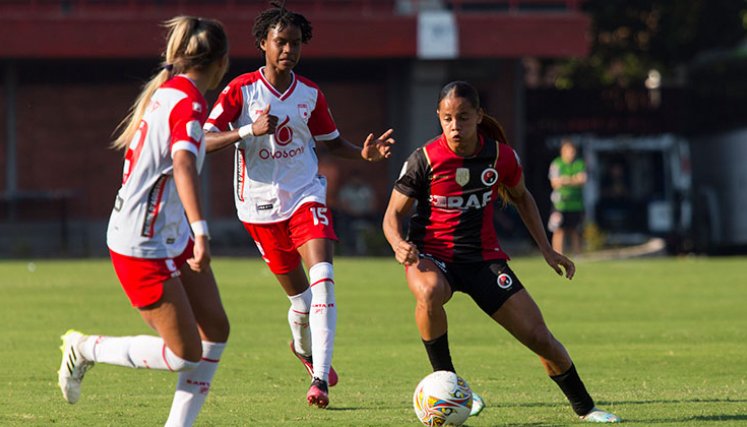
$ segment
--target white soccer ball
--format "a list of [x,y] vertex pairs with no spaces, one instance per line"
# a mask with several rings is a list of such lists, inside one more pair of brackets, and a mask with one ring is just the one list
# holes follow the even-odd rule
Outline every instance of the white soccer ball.
[[424,426],[461,426],[469,416],[473,404],[472,392],[466,381],[452,372],[446,371],[436,371],[423,378],[417,386],[413,396],[413,404],[416,415]]

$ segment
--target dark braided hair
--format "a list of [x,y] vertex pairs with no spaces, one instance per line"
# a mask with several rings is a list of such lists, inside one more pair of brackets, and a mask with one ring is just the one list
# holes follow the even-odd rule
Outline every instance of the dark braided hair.
[[301,40],[304,44],[309,42],[312,37],[312,25],[303,15],[290,11],[285,8],[285,1],[272,0],[270,3],[272,7],[265,10],[260,13],[255,20],[252,30],[255,40],[255,46],[261,51],[261,41],[266,39],[270,30],[277,26],[279,31],[289,26],[297,26],[301,31],[302,36]]
[[[455,97],[464,98],[474,109],[481,110],[479,95],[476,89],[470,84],[464,81],[452,81],[444,86],[440,92],[438,100],[439,106],[443,99],[450,95]],[[506,137],[502,126],[498,120],[484,112],[482,119],[478,126],[478,132],[487,137],[495,140],[500,143],[510,145]],[[497,190],[499,196],[503,202],[504,207],[506,203],[512,201],[504,184],[499,184]]]

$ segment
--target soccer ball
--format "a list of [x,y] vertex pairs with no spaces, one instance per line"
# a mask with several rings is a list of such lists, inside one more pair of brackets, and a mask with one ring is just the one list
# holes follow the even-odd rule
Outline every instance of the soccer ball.
[[452,372],[446,371],[436,371],[423,378],[417,386],[413,396],[413,404],[416,415],[424,426],[460,426],[468,419],[472,406],[472,392],[466,381]]

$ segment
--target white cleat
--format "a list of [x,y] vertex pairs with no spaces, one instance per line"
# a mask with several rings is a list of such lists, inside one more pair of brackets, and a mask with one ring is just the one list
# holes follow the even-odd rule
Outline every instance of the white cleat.
[[60,368],[58,372],[58,384],[66,401],[73,405],[80,399],[81,382],[85,374],[95,363],[82,357],[78,349],[78,344],[86,337],[81,333],[71,329],[61,336],[62,342],[60,349],[62,352],[62,359]]
[[598,423],[621,423],[621,418],[614,414],[605,411],[595,407],[589,413],[579,418],[583,421]]
[[484,401],[481,396],[474,392],[472,394],[472,406],[469,417],[470,416],[478,416],[485,407],[485,405]]

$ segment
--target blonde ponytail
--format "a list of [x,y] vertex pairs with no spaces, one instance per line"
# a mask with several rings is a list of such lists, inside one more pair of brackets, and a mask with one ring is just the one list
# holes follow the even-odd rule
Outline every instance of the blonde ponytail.
[[166,50],[163,55],[164,61],[161,68],[144,86],[126,116],[115,130],[115,135],[120,132],[112,144],[113,149],[126,149],[140,126],[141,121],[153,95],[159,87],[176,74],[184,73],[194,69],[202,69],[225,56],[228,51],[228,43],[222,24],[215,20],[186,16],[179,16],[166,21],[163,25],[168,30]]

